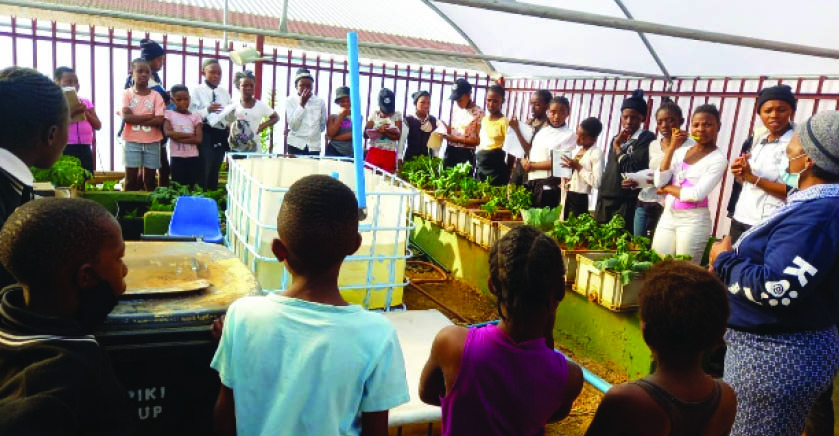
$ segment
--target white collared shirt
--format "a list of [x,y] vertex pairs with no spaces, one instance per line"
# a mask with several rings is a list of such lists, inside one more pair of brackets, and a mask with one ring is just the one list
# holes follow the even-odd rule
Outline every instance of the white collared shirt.
[[[532,147],[529,154],[531,162],[551,162],[552,150],[572,150],[576,145],[576,132],[565,124],[560,127],[554,127],[547,123],[534,136],[532,142]],[[529,180],[545,179],[551,176],[551,171],[547,170],[532,170],[528,176]]]
[[[775,141],[768,142],[768,131],[754,138],[750,153],[749,164],[754,175],[763,179],[778,183],[780,179],[779,168],[788,166],[788,157],[785,150],[795,132],[792,128]],[[784,201],[773,196],[751,183],[744,182],[739,198],[735,207],[734,219],[741,223],[752,226],[757,224],[770,215],[778,208],[784,205]]]
[[6,173],[24,185],[31,187],[34,183],[34,178],[28,166],[13,153],[4,148],[0,148],[0,170]]
[[[569,191],[584,194],[590,194],[592,190],[599,187],[603,171],[603,152],[595,145],[591,145],[583,154],[579,161],[582,168],[574,171],[569,182]],[[577,145],[572,152],[572,157],[576,157],[584,147]]]
[[308,147],[310,151],[320,151],[323,134],[326,130],[327,118],[327,110],[326,105],[323,99],[316,95],[312,95],[309,99],[305,107],[300,105],[300,97],[295,94],[287,96],[286,105],[286,118],[289,130],[288,135],[288,145],[301,149]]
[[[200,115],[206,123],[208,114],[208,107],[213,103],[217,103],[224,107],[230,105],[232,100],[230,94],[224,89],[220,87],[213,89],[209,87],[205,82],[193,88],[190,94],[191,99],[189,108],[190,112]],[[220,124],[215,127],[226,127],[227,123],[223,120],[220,120]]]

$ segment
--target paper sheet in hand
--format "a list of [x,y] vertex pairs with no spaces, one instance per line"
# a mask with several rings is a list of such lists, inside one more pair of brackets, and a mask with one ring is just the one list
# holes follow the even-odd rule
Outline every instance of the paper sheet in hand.
[[631,180],[637,183],[639,188],[641,189],[653,186],[653,182],[652,184],[654,170],[650,169],[646,169],[633,173],[621,173],[622,177],[627,180]]
[[231,104],[223,108],[220,112],[208,114],[206,118],[208,124],[212,127],[224,127],[224,122],[233,111],[235,111],[235,105]]
[[572,159],[572,150],[561,150],[552,150],[552,175],[555,177],[570,179],[574,171],[570,168],[562,166],[563,161],[562,157],[567,157],[568,159]]
[[[64,87],[63,92],[68,105],[71,111],[76,107],[81,104],[76,92],[75,88],[71,87]],[[71,117],[70,121],[75,122],[84,121],[86,117],[84,112]]]
[[[523,158],[525,154],[525,150],[513,128],[509,126],[505,136],[505,141],[502,148],[505,152],[518,158]],[[522,122],[519,122],[519,128],[525,140],[529,143],[532,139],[533,135],[533,131],[532,127]]]

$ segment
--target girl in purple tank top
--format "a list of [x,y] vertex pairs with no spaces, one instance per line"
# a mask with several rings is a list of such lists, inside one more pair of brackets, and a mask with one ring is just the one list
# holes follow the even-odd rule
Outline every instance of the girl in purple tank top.
[[482,328],[447,327],[438,333],[421,377],[419,390],[420,398],[429,404],[442,406],[442,435],[510,435],[523,436],[544,435],[546,423],[557,421],[567,416],[573,402],[582,390],[582,373],[580,368],[553,349],[553,328],[557,306],[564,296],[564,270],[561,252],[555,241],[533,227],[521,226],[508,233],[491,249],[489,290],[497,297],[500,323]]

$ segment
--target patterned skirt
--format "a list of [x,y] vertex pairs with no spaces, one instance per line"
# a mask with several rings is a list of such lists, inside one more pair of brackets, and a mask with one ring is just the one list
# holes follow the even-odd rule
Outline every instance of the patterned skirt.
[[832,386],[833,379],[839,370],[839,333],[835,327],[825,330],[801,333],[764,335],[728,330],[725,337],[728,348],[725,358],[724,381],[731,385],[737,395],[737,414],[731,436],[802,436],[806,419],[817,397]]

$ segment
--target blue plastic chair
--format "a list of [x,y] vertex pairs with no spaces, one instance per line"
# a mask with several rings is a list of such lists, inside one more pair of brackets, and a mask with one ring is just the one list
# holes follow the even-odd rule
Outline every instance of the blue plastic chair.
[[223,239],[220,228],[217,203],[212,199],[194,196],[182,196],[177,199],[168,232],[169,236],[201,237],[205,242],[214,243],[221,243]]

